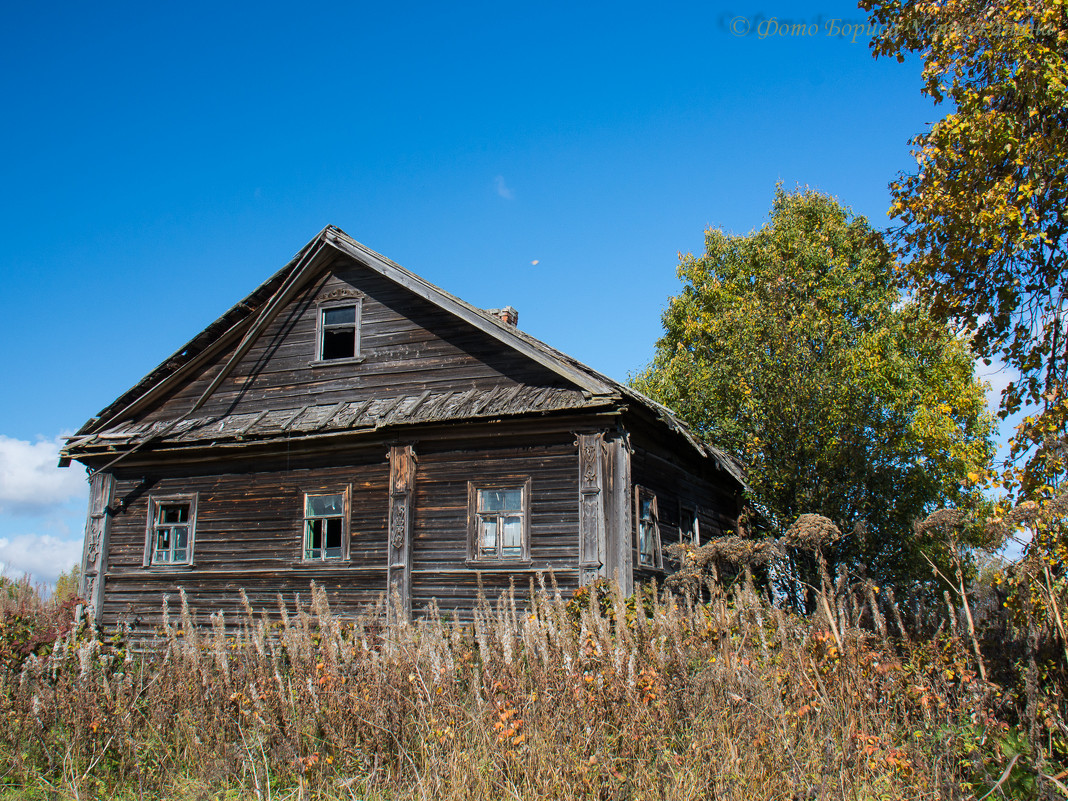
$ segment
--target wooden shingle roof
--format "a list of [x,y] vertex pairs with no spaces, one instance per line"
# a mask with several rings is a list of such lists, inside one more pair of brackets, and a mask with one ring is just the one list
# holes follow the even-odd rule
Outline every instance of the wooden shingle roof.
[[[478,419],[576,409],[626,405],[643,411],[744,484],[738,460],[699,441],[669,409],[474,306],[454,296],[363,245],[332,225],[325,228],[282,268],[78,430],[60,451],[63,459],[166,443],[173,445],[270,438],[298,433],[310,435],[373,429],[391,426]],[[348,256],[466,322],[563,378],[573,389],[514,387],[477,391],[384,396],[375,400],[217,416],[197,415],[196,409],[179,419],[136,424],[137,416],[201,366],[241,340],[253,337],[283,293],[296,292],[339,252]]]

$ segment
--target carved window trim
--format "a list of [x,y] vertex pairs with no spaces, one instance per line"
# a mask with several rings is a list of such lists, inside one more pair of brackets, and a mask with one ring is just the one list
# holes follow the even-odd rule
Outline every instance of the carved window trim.
[[[309,364],[314,367],[330,366],[359,363],[364,360],[361,349],[362,309],[364,294],[354,289],[340,288],[323,293],[316,298],[316,333],[314,358]],[[325,333],[331,326],[325,323],[326,311],[349,307],[354,308],[354,355],[350,357],[333,358],[331,359],[323,358]]]
[[[153,494],[148,497],[145,541],[142,567],[154,569],[186,569],[193,566],[194,560],[197,518],[198,492],[187,493]],[[180,561],[173,560],[163,561],[157,560],[157,532],[161,529],[175,526],[158,520],[158,510],[165,505],[188,505],[187,520],[181,525],[187,529],[186,558]],[[169,550],[174,551],[173,543]]]
[[[298,542],[300,563],[306,566],[331,565],[348,562],[350,558],[351,528],[352,509],[351,504],[351,485],[306,488],[301,493],[300,521]],[[331,556],[307,557],[308,522],[313,518],[308,516],[308,498],[315,496],[331,496],[334,495],[343,495],[343,504],[341,542],[341,552],[339,556]]]
[[[663,570],[663,554],[659,521],[657,497],[655,493],[644,487],[636,484],[634,494],[634,525],[635,546],[637,553],[637,565],[641,568]],[[649,504],[650,516],[643,519],[643,505],[647,500]],[[647,549],[642,547],[644,538],[647,538]],[[648,527],[643,531],[643,525]]]
[[[478,566],[509,566],[529,564],[531,560],[530,552],[531,542],[531,493],[532,481],[530,476],[513,480],[477,482],[468,480],[468,522],[467,545],[467,564]],[[522,517],[521,530],[522,544],[521,555],[517,557],[485,557],[480,554],[479,539],[479,525],[480,515],[478,507],[479,491],[520,489],[522,493],[521,513]]]

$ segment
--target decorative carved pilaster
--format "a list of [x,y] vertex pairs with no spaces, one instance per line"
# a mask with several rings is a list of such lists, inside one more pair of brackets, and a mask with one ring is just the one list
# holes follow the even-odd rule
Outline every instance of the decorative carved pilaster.
[[605,568],[605,519],[604,502],[603,433],[578,434],[577,442],[579,453],[579,560],[580,582],[584,584],[591,582],[601,575],[606,575]]
[[388,590],[390,594],[390,607],[392,611],[395,596],[399,601],[402,613],[409,618],[411,610],[411,510],[416,461],[413,447],[409,445],[391,447],[389,456],[390,462],[390,480],[388,530],[389,559],[388,570]]
[[632,535],[633,529],[632,512],[633,508],[632,497],[633,486],[631,474],[631,453],[626,433],[618,432],[605,439],[605,471],[604,506],[606,514],[606,543],[605,574],[616,582],[625,594],[629,595],[633,590]]
[[114,485],[114,479],[112,473],[95,473],[90,480],[90,490],[82,564],[80,594],[87,602],[87,619],[99,626],[102,609],[104,585],[107,566],[108,533],[111,515],[110,510]]
[[391,506],[389,526],[391,546],[395,549],[403,549],[408,533],[408,497],[403,495],[391,495]]

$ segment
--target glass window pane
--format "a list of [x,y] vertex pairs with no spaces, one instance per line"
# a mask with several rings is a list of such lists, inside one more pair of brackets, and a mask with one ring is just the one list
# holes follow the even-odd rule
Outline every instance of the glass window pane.
[[355,306],[349,306],[345,307],[333,308],[323,310],[323,321],[325,325],[350,324],[355,324]]
[[479,510],[491,512],[510,511],[522,511],[522,489],[517,487],[512,489],[497,489],[479,490]]
[[503,499],[499,490],[479,490],[479,511],[499,511],[502,507]]
[[522,557],[522,518],[519,516],[508,516],[503,519],[502,542],[502,555],[508,557]]
[[480,550],[483,555],[495,555],[497,544],[497,518],[481,519]]
[[188,527],[176,527],[172,529],[173,533],[174,543],[173,547],[177,550],[186,548],[188,543]]
[[648,498],[642,498],[640,502],[640,520],[644,521],[648,521],[652,520],[652,500]]
[[187,549],[180,549],[176,548],[174,552],[174,562],[183,562],[187,560]]
[[170,561],[170,552],[167,550],[157,550],[154,555],[153,562],[158,563],[165,563]]
[[335,494],[333,495],[308,495],[306,498],[306,516],[311,517],[342,516],[344,512],[344,494]]
[[651,545],[652,539],[650,527],[644,521],[639,528],[639,549],[643,562],[647,562],[649,554],[651,553]]

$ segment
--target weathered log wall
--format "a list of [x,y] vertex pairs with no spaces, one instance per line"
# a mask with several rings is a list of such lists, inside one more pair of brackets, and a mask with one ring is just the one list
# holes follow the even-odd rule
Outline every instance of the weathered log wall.
[[[116,482],[115,502],[128,498],[129,503],[112,512],[109,559],[102,622],[106,629],[125,619],[132,623],[137,617],[145,627],[157,624],[163,595],[183,587],[199,613],[237,609],[239,590],[244,589],[255,607],[275,609],[278,592],[291,601],[299,594],[306,599],[311,580],[328,587],[331,599],[351,610],[368,606],[385,590],[386,562],[387,463],[384,452],[378,462],[341,467],[232,473],[161,478],[144,485],[139,479],[127,478]],[[144,567],[150,496],[158,496],[197,493],[194,563],[190,566]],[[350,487],[350,559],[345,563],[302,561],[304,492],[339,491]]]
[[[663,549],[680,541],[679,528],[682,508],[687,507],[697,511],[698,527],[702,544],[735,529],[739,507],[738,486],[723,473],[709,475],[709,465],[686,464],[688,460],[680,459],[678,452],[665,448],[663,440],[659,442],[645,436],[638,436],[633,438],[634,450],[631,458],[632,480],[635,487],[642,487],[654,493],[657,499],[661,544]],[[639,566],[635,520],[632,530],[631,542],[635,582],[658,580],[676,568],[665,559],[665,571],[652,570]]]
[[[298,295],[277,316],[203,406],[202,414],[244,413],[332,403],[360,401],[412,392],[508,387],[520,384],[550,387],[568,386],[564,380],[545,368],[506,349],[488,335],[375,272],[344,257],[337,258],[330,271]],[[363,294],[360,345],[361,361],[310,365],[316,359],[317,313],[316,299],[332,292],[351,289]],[[143,417],[147,421],[177,418],[190,407],[218,374],[233,352],[233,348],[218,355],[197,377],[189,381],[158,408]]]
[[[492,601],[514,581],[518,594],[526,595],[530,579],[542,573],[547,582],[550,570],[561,587],[568,590],[577,586],[578,530],[577,448],[571,438],[552,444],[496,450],[447,451],[420,454],[415,492],[412,597],[416,614],[434,600],[442,611],[452,615],[467,616],[477,597],[480,580],[486,597]],[[481,487],[522,482],[530,478],[530,560],[522,563],[488,564],[469,559],[468,483]]]
[[[276,610],[279,592],[288,603],[308,598],[310,581],[322,584],[339,613],[353,614],[372,606],[388,589],[389,462],[386,448],[371,453],[353,456],[353,464],[295,468],[277,464],[221,474],[196,473],[150,479],[128,475],[116,480],[110,520],[110,543],[101,623],[106,630],[125,622],[144,632],[159,625],[163,596],[170,595],[173,608],[179,587],[183,588],[202,620],[213,611],[236,612],[242,588],[256,608]],[[531,577],[552,572],[562,589],[577,587],[578,524],[577,483],[577,451],[570,432],[558,432],[541,445],[435,449],[422,454],[415,445],[414,492],[411,499],[411,602],[414,615],[424,612],[433,600],[448,614],[466,616],[475,605],[480,582],[487,597],[493,599],[513,581],[524,594]],[[485,564],[469,558],[468,482],[481,487],[530,479],[530,561],[508,564]],[[150,498],[196,493],[197,499],[192,566],[145,566]],[[309,492],[349,492],[349,559],[311,562],[302,559],[304,495]]]

